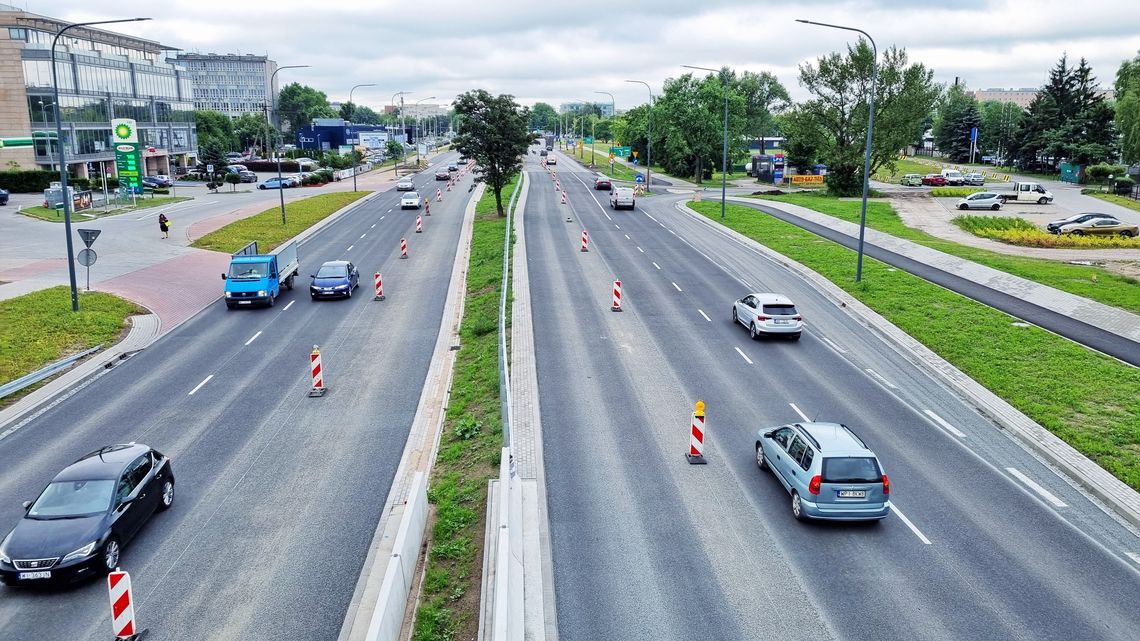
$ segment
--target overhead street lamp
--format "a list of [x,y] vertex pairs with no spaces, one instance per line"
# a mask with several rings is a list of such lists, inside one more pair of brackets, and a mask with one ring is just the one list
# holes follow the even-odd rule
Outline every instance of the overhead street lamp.
[[[416,118],[418,123],[421,115],[418,108],[420,103],[426,100],[431,100],[436,98],[435,96],[431,96],[415,101],[416,109]],[[417,163],[417,167],[419,166],[420,162],[419,146],[422,136],[417,133],[416,139]]]
[[400,103],[399,107],[400,115],[400,122],[401,136],[405,136],[400,142],[400,147],[401,151],[400,156],[394,165],[394,171],[398,177],[398,171],[397,171],[399,160],[401,160],[404,154],[404,145],[406,142],[406,131],[404,128],[404,121],[403,96],[412,93],[408,91],[400,91],[393,94],[392,99],[392,104],[394,108],[396,105],[396,97],[400,97]]
[[866,37],[872,46],[873,54],[872,76],[869,100],[869,113],[866,139],[861,208],[857,263],[856,282],[860,282],[863,262],[866,215],[869,186],[869,172],[875,110],[875,102],[877,79],[877,47],[872,37],[866,32],[857,28],[818,22],[801,19],[795,21],[807,24],[857,32]]
[[[579,155],[582,159],[584,156],[584,123],[586,115],[586,109],[588,105],[593,110],[593,103],[580,99],[576,100],[582,105],[578,110],[579,120],[579,143],[583,153]],[[593,167],[593,160],[591,163],[591,167]]]
[[[282,182],[281,151],[277,150],[276,156],[277,162],[278,187],[280,203],[280,212],[282,225],[286,225],[286,213],[284,199],[284,189]],[[277,73],[284,69],[308,68],[311,65],[289,65],[285,66],[279,66],[271,75],[269,83],[269,89],[271,96],[271,112],[276,112],[276,94],[273,90],[274,85],[273,82]],[[280,123],[278,120],[278,139],[279,143],[283,144],[283,139],[280,132]],[[269,123],[270,116],[267,112],[267,127]]]
[[[53,107],[53,114],[55,113],[56,102],[46,103],[41,99],[37,100],[41,110],[42,123],[44,123],[44,127],[46,127],[48,121],[46,113],[46,107]],[[52,157],[51,142],[50,137],[45,137],[45,146],[51,169],[54,169],[54,163]]]
[[[357,175],[359,167],[359,163],[356,157],[356,150],[354,146],[352,150],[353,168],[353,191],[357,192]],[[378,86],[374,83],[368,84],[357,84],[350,89],[349,99],[348,103],[352,105],[352,112],[350,116],[355,116],[355,103],[353,103],[352,96],[355,89],[362,87],[373,87]]]
[[72,311],[79,311],[77,282],[74,262],[71,226],[71,211],[72,203],[68,193],[67,170],[62,132],[62,125],[58,105],[60,101],[56,62],[56,46],[60,38],[66,31],[79,27],[140,21],[148,21],[152,18],[136,17],[134,18],[97,21],[70,24],[61,28],[56,32],[51,45],[51,64],[52,78],[55,120],[59,158],[59,167],[65,228],[67,256],[72,305]]
[[[725,219],[726,199],[727,165],[728,143],[728,81],[727,72],[722,76],[722,80],[724,99],[724,120],[723,139],[722,162],[722,205],[721,218]],[[720,70],[702,67],[686,65],[681,65],[682,67],[707,71],[719,74]]]
[[646,87],[650,95],[650,105],[648,119],[648,132],[647,147],[646,170],[646,194],[650,193],[651,189],[650,186],[651,182],[650,177],[652,138],[652,117],[654,101],[652,90],[648,83],[638,80],[625,80],[625,82],[642,84]]
[[[616,101],[612,93],[607,92],[603,91],[595,91],[594,93],[602,94],[610,96],[611,102],[611,119],[616,115]],[[611,161],[611,177],[613,174],[613,164]],[[596,146],[596,136],[594,143]],[[593,163],[593,154],[592,156],[592,165]]]

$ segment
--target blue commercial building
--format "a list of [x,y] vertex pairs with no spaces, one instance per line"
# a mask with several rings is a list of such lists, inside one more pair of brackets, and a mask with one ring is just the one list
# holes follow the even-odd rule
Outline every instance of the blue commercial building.
[[364,147],[371,150],[383,149],[388,140],[405,141],[407,135],[401,133],[399,127],[380,125],[354,124],[340,119],[331,118],[329,119],[314,119],[310,125],[303,128],[297,134],[296,146],[300,149],[308,149],[326,151],[335,150],[344,145]]

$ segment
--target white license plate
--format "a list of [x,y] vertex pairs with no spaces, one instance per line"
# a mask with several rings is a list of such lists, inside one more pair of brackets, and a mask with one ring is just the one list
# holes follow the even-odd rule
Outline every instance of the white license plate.
[[774,322],[775,325],[789,325],[791,321],[784,319],[775,319]]
[[33,572],[22,572],[18,574],[18,579],[21,580],[44,579],[51,579],[51,571],[35,571]]
[[251,301],[247,300],[241,300],[243,301],[238,301],[238,304],[241,305],[246,305],[251,304]]
[[839,498],[866,498],[866,490],[839,490],[837,494]]

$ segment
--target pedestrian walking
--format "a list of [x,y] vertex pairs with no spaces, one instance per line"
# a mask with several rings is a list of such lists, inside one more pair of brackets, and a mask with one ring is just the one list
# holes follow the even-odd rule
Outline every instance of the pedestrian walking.
[[165,215],[160,213],[158,218],[160,229],[163,235],[162,238],[164,239],[169,238],[169,229],[170,221]]

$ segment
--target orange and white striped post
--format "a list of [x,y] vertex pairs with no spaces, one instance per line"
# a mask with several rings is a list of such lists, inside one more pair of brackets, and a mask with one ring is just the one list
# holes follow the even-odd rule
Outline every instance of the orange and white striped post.
[[580,252],[588,252],[588,234],[586,230],[583,230],[581,237],[581,247]]
[[442,201],[442,192],[441,190],[437,188],[436,199],[437,203]]
[[376,272],[374,278],[375,288],[375,292],[374,301],[381,301],[385,299],[383,288],[382,277],[380,272]]
[[705,403],[699,399],[695,404],[691,420],[691,424],[689,450],[686,455],[687,459],[690,464],[706,464],[707,462],[703,456],[704,446],[704,437],[706,429],[705,418]]
[[566,204],[567,202],[567,195],[565,191],[561,191],[561,199],[560,204]]
[[325,383],[320,351],[319,346],[314,345],[311,355],[311,363],[312,385],[309,395],[311,397],[319,397],[324,395],[327,390]]
[[108,574],[108,583],[113,629],[116,639],[132,639],[138,634],[135,621],[130,577],[128,572],[116,569]]
[[613,296],[611,310],[615,312],[619,312],[623,311],[621,305],[621,280],[613,280]]
[[429,200],[425,198],[425,215],[430,216],[430,202]]
[[416,226],[415,233],[422,233],[423,229],[422,228],[422,217],[418,215],[417,214],[416,222]]
[[407,247],[408,249],[406,238],[401,238],[400,243],[401,259],[408,259]]

